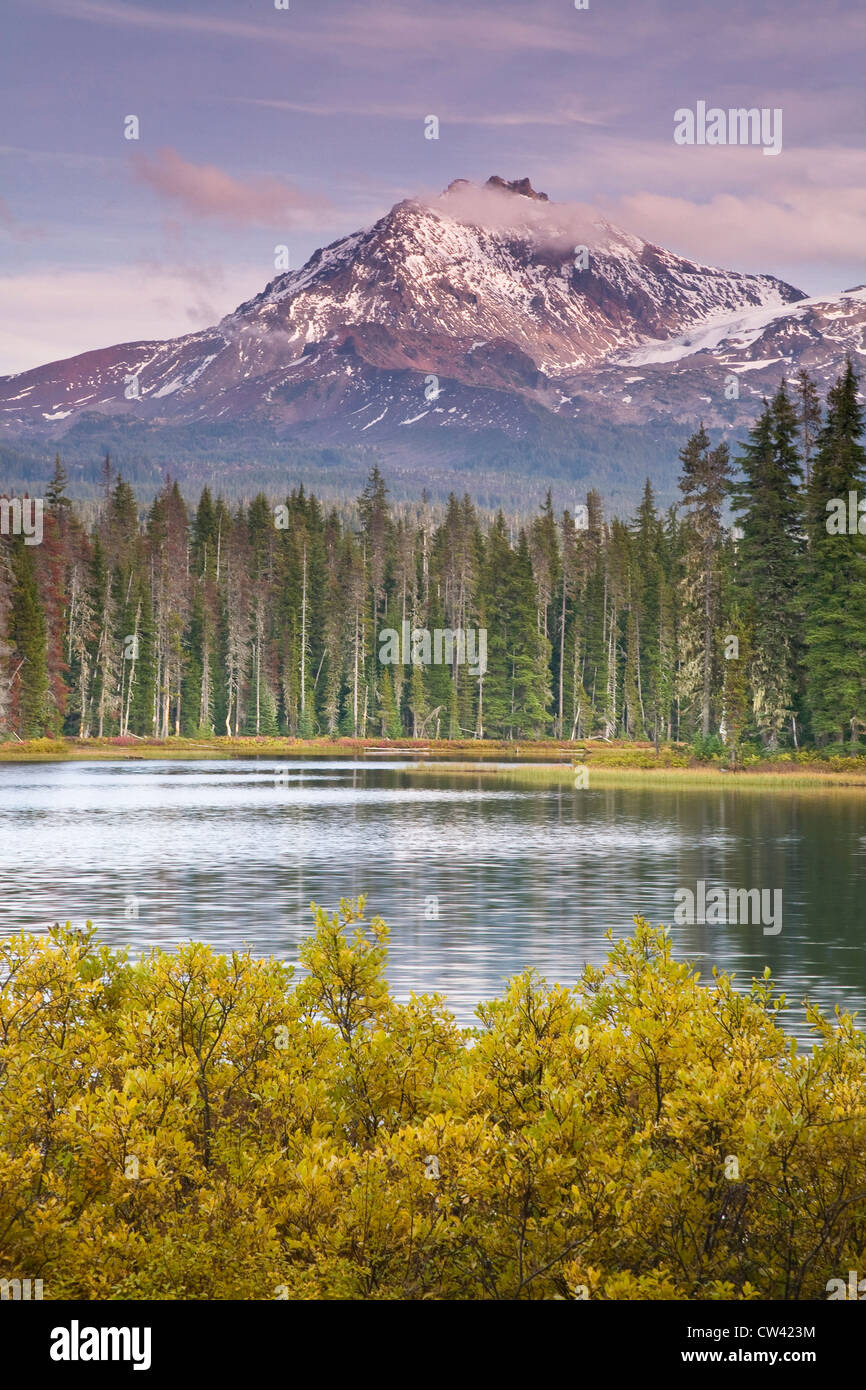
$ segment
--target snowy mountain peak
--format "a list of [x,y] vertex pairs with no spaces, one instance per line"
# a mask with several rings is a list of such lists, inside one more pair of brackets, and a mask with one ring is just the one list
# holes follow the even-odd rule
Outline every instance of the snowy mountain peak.
[[548,194],[534,190],[528,177],[517,180],[507,181],[496,175],[492,175],[486,182],[486,187],[495,189],[536,200],[545,202],[549,201]]
[[[513,180],[506,180],[498,175],[492,175],[486,181],[483,187],[488,190],[521,196],[532,200],[544,202],[550,201],[547,194],[533,190],[529,177]],[[444,191],[443,196],[458,194],[470,189],[481,187],[462,177],[451,181]]]
[[[493,174],[484,185],[457,178],[438,197],[402,199],[374,224],[317,250],[301,268],[283,273],[212,328],[161,343],[119,345],[0,380],[0,425],[12,433],[66,431],[84,411],[159,424],[256,420],[278,429],[375,442],[389,429],[462,427],[516,429],[515,420],[579,410],[567,404],[592,387],[593,373],[646,363],[679,362],[691,341],[712,339],[716,326],[752,315],[772,317],[805,298],[800,291],[773,277],[707,267],[655,245],[601,218],[595,210],[553,202],[525,177],[509,180]],[[433,404],[423,392],[431,377],[476,406]],[[129,377],[135,376],[137,394],[128,394]]]

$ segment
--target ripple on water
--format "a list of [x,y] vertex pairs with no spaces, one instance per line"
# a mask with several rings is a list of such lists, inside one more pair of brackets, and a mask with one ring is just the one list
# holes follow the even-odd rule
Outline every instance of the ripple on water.
[[783,890],[784,920],[781,935],[766,937],[759,926],[674,926],[677,954],[695,959],[707,975],[713,963],[746,981],[769,965],[792,1004],[787,1026],[802,1033],[802,1011],[792,1003],[807,994],[830,1010],[835,1003],[863,1010],[866,998],[858,864],[866,844],[860,800],[769,792],[750,797],[684,794],[664,786],[581,791],[509,781],[507,768],[494,781],[425,766],[421,782],[406,762],[370,764],[327,760],[264,766],[260,762],[0,764],[0,921],[4,929],[43,928],[53,920],[94,920],[105,939],[140,950],[192,938],[211,940],[219,950],[245,944],[256,952],[295,960],[299,942],[311,930],[310,901],[334,907],[339,898],[367,894],[369,911],[383,915],[392,930],[388,976],[398,998],[414,992],[444,992],[460,1021],[468,1022],[479,999],[496,995],[514,972],[532,966],[549,979],[572,984],[586,962],[601,963],[608,949],[604,933],[627,934],[636,911],[655,922],[672,922],[676,889],[696,882]]

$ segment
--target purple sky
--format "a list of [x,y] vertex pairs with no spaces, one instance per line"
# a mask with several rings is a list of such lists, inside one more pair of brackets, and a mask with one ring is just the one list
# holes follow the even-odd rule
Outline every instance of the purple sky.
[[[866,21],[862,0],[712,0],[591,0],[585,11],[564,0],[294,0],[287,11],[260,0],[5,0],[0,77],[0,374],[126,339],[172,336],[214,322],[274,277],[274,245],[286,243],[296,267],[317,247],[373,221],[402,197],[440,192],[453,178],[528,177],[552,198],[589,203],[637,233],[704,262],[779,275],[811,293],[835,292],[866,280],[866,102],[863,79]],[[783,108],[783,153],[767,158],[758,147],[680,147],[673,141],[674,111],[700,101],[719,107]],[[140,117],[140,140],[123,139],[124,116]],[[440,139],[424,139],[424,117],[434,113],[440,120]]]

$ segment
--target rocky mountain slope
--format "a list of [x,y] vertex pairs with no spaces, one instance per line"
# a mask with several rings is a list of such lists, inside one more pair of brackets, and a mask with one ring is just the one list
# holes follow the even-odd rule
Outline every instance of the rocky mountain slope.
[[437,200],[403,200],[375,224],[316,252],[302,269],[282,274],[213,328],[165,341],[127,343],[97,350],[0,379],[0,438],[19,441],[62,437],[84,421],[171,428],[204,426],[202,451],[213,446],[213,428],[256,427],[298,445],[372,445],[403,460],[444,448],[459,460],[483,435],[579,453],[588,430],[677,423],[730,427],[749,419],[760,396],[804,364],[826,384],[848,352],[866,356],[866,289],[850,290],[835,300],[812,300],[777,278],[705,267],[535,192],[526,179],[509,183],[495,176],[484,187],[457,180]]

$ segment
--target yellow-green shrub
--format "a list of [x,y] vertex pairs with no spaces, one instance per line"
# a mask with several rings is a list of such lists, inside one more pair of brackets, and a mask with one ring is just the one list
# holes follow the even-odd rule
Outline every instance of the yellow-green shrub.
[[830,1023],[813,1010],[814,1049],[802,1056],[777,1025],[778,1001],[767,978],[740,994],[725,975],[702,987],[693,968],[674,959],[669,935],[637,918],[634,937],[612,945],[605,968],[587,968],[574,988],[548,987],[531,973],[513,979],[501,999],[481,1006],[474,1030],[458,1030],[439,996],[395,1003],[384,981],[387,929],[363,917],[363,900],[331,916],[317,908],[315,936],[302,949],[303,977],[279,962],[192,945],[133,964],[68,926],[43,937],[17,935],[0,945],[0,1277],[42,1277],[46,1298],[527,1298],[677,1299],[824,1298],[827,1280],[858,1266],[866,1243],[866,1062],[863,1036],[844,1015]]

